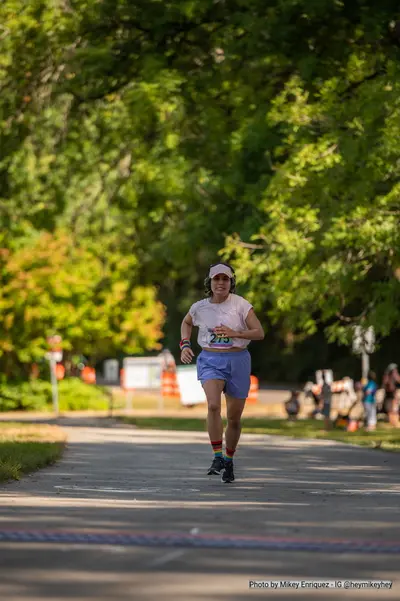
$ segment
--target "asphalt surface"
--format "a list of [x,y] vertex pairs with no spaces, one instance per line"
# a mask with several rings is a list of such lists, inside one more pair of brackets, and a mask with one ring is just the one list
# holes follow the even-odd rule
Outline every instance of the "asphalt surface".
[[[0,598],[8,601],[129,600],[203,601],[207,599],[237,601],[262,596],[269,599],[375,599],[399,599],[400,526],[399,483],[400,455],[358,448],[326,441],[296,441],[278,437],[243,435],[236,459],[236,483],[224,485],[218,477],[205,475],[212,456],[206,434],[139,430],[110,424],[110,428],[66,426],[69,443],[63,459],[56,465],[0,488],[0,533],[18,533],[15,542],[0,542]],[[372,580],[392,580],[392,589],[337,589],[249,588],[249,581]],[[81,537],[80,542],[40,542],[33,536],[29,542],[22,542],[26,533],[63,533]],[[117,533],[159,538],[160,543],[116,544],[112,537]],[[346,544],[350,541],[359,541],[359,551],[332,552],[332,541]],[[169,546],[167,534],[184,540],[202,540],[206,545]],[[289,545],[314,542],[320,543],[321,551],[292,551]],[[272,549],[245,549],[243,540],[271,541]],[[397,542],[399,551],[368,553],[368,547]],[[99,543],[89,545],[84,536],[95,534],[103,536]],[[285,551],[278,548],[283,541],[290,541]],[[221,540],[228,541],[226,548],[217,548]]]

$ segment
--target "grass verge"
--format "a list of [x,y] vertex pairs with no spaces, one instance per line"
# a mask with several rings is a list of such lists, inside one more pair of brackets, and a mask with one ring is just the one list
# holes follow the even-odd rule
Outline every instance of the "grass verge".
[[24,474],[53,463],[61,456],[65,445],[66,437],[63,431],[58,426],[14,423],[0,423],[0,482],[11,480],[18,480]]
[[[262,418],[244,418],[242,422],[242,433],[252,433],[288,436],[294,438],[319,439],[332,440],[363,446],[393,451],[400,451],[400,431],[385,423],[379,423],[375,432],[368,432],[363,429],[353,432],[348,432],[343,429],[335,428],[328,432],[324,431],[322,421],[304,419],[296,422],[290,422],[286,420]],[[125,423],[134,425],[139,428],[149,428],[167,430],[206,431],[205,418],[153,417],[122,417],[121,420]]]

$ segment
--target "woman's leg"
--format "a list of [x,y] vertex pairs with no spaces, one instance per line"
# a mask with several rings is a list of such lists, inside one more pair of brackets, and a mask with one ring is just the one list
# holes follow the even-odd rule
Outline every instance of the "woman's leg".
[[234,482],[233,465],[233,458],[241,433],[241,418],[250,387],[251,361],[250,355],[247,350],[239,353],[232,353],[230,360],[230,377],[227,381],[225,394],[227,409],[227,426],[225,434],[226,449],[225,458],[225,468],[221,478],[223,482]]
[[368,409],[368,424],[367,426],[369,431],[372,431],[376,429],[377,419],[376,408],[376,404],[374,403],[370,403]]
[[239,399],[226,395],[227,411],[227,426],[225,434],[226,449],[225,450],[225,465],[222,474],[222,481],[226,483],[232,483],[235,479],[233,468],[233,457],[235,453],[237,445],[239,441],[241,432],[241,417],[245,403],[245,399]]
[[203,382],[203,386],[207,399],[208,410],[207,417],[207,427],[210,440],[214,454],[214,460],[208,471],[208,475],[215,474],[219,474],[223,466],[222,444],[223,434],[223,427],[221,413],[221,394],[225,384],[224,380],[211,379]]
[[226,395],[227,413],[227,425],[225,435],[226,448],[227,452],[228,456],[230,451],[234,453],[240,438],[241,432],[241,418],[244,408],[246,400],[244,399],[239,399]]
[[396,395],[397,394],[394,394],[390,404],[389,407],[390,407],[389,412],[389,421],[391,425],[395,427],[399,427],[399,408],[398,401]]
[[367,428],[368,428],[369,424],[369,416],[368,403],[363,402],[363,408],[364,414],[363,412],[364,427]]
[[210,440],[218,440],[222,438],[223,428],[221,414],[221,396],[225,383],[223,380],[208,380],[202,384],[207,398],[208,411],[207,418],[207,426]]

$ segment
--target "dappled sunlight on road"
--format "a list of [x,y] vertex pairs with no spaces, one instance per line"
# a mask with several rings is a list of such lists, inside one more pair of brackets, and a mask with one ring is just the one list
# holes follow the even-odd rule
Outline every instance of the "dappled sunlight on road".
[[[109,528],[115,522],[129,530],[140,527],[152,530],[168,524],[168,529],[183,531],[200,522],[208,531],[267,535],[275,523],[280,523],[290,534],[309,536],[319,530],[319,536],[329,536],[341,523],[347,537],[377,537],[377,528],[393,539],[400,538],[400,510],[394,499],[400,491],[398,480],[398,455],[355,448],[329,441],[294,441],[284,438],[244,434],[235,460],[237,479],[233,486],[222,485],[218,477],[205,476],[211,455],[206,433],[156,431],[120,428],[88,428],[68,427],[69,443],[64,459],[56,466],[52,466],[21,481],[4,486],[0,492],[1,522],[25,525],[44,516],[53,527],[63,527],[72,518],[90,528],[102,528],[104,521]],[[376,515],[376,502],[391,509]]]
[[[340,556],[321,555],[317,565],[313,555],[288,553],[284,563],[279,554],[246,552],[234,549],[228,555],[217,550],[157,549],[108,546],[93,548],[83,545],[72,545],[55,549],[52,545],[31,545],[10,546],[0,587],[1,598],[28,601],[47,599],[90,599],[104,601],[114,600],[125,601],[138,598],[150,601],[167,598],[183,601],[208,601],[216,598],[228,601],[246,601],[254,596],[266,598],[266,590],[249,590],[249,580],[322,578],[353,578],[356,573],[360,578],[393,580],[396,569],[394,558],[386,557],[386,570],[377,569],[375,556],[364,557],[361,565],[356,555],[348,554],[344,562]],[[364,590],[341,593],[346,599],[377,599],[377,591]],[[15,570],[17,554],[23,552],[28,561],[23,580],[17,577]],[[268,599],[293,598],[293,592],[286,590],[268,591]],[[316,601],[335,598],[331,592],[313,591],[312,599]],[[396,586],[391,591],[379,592],[379,597],[397,599],[399,592]],[[295,599],[311,599],[310,592],[298,590]],[[52,562],[56,564],[57,568],[47,569]]]
[[[232,541],[232,547],[220,550],[187,548],[133,547],[101,543],[93,545],[60,542],[0,543],[0,556],[10,567],[0,587],[1,598],[28,601],[45,598],[61,581],[62,599],[72,598],[79,589],[86,600],[132,599],[133,591],[149,601],[169,590],[174,599],[207,601],[209,591],[221,590],[220,597],[232,601],[248,600],[248,579],[253,578],[323,577],[398,578],[398,555],[387,556],[381,550],[372,557],[349,552],[311,553],[307,551],[233,549],[241,538],[264,541],[286,540],[326,545],[336,540],[363,545],[396,544],[400,539],[400,507],[397,499],[400,456],[326,441],[294,441],[271,436],[243,435],[235,462],[237,479],[233,485],[222,484],[219,477],[205,475],[212,455],[206,433],[139,430],[135,428],[67,428],[69,439],[65,456],[59,463],[0,489],[0,532],[69,533],[73,536],[104,534],[112,538],[118,533],[129,535],[167,536],[226,537]],[[25,585],[17,579],[20,557],[29,570],[24,570]],[[313,599],[325,599],[324,593],[313,593]],[[372,595],[363,590],[363,598],[377,598]],[[266,591],[251,591],[251,596],[262,594]],[[296,597],[310,598],[298,590]],[[286,596],[287,591],[277,591],[278,597]],[[353,592],[347,591],[346,598],[352,598]],[[180,583],[177,595],[176,578]],[[219,587],[217,578],[225,583]],[[226,579],[229,573],[229,593]]]

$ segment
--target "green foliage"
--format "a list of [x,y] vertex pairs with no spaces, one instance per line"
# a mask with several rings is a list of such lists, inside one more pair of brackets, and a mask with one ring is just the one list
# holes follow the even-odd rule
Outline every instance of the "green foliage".
[[27,410],[38,411],[48,409],[51,405],[52,394],[50,382],[38,380],[32,380],[32,381],[15,384],[10,383],[6,384],[4,383],[0,384],[0,411],[5,412],[10,411]]
[[334,78],[320,83],[317,102],[307,99],[306,85],[297,78],[290,80],[284,91],[274,102],[268,116],[271,125],[284,124],[285,135],[280,146],[275,149],[276,169],[263,193],[264,224],[252,237],[255,247],[243,245],[237,236],[228,238],[224,256],[235,256],[240,277],[246,279],[256,304],[268,302],[270,318],[276,323],[283,319],[286,326],[300,339],[317,331],[318,323],[328,324],[327,331],[329,339],[349,343],[352,324],[374,325],[378,334],[386,337],[400,321],[400,289],[398,271],[400,261],[399,210],[397,152],[394,147],[397,131],[399,86],[397,82],[399,71],[393,64],[383,74],[378,71],[374,79],[361,82],[349,98],[343,99],[343,89],[335,85]]
[[[50,382],[39,380],[31,380],[28,382],[0,384],[0,412],[24,410],[37,411],[53,411],[52,398],[52,391]],[[108,410],[109,406],[109,396],[106,391],[102,387],[86,384],[77,378],[68,378],[58,383],[59,399],[59,411],[88,410]]]
[[59,407],[60,411],[88,410],[105,410],[109,409],[109,396],[103,388],[98,386],[85,384],[77,378],[70,378],[59,382]]
[[137,353],[144,349],[150,350],[158,347],[164,313],[162,304],[157,301],[155,287],[139,286],[134,288],[120,277],[121,272],[134,266],[128,258],[109,256],[102,260],[90,249],[76,246],[68,234],[58,231],[54,235],[42,234],[31,244],[27,244],[17,252],[7,253],[3,271],[3,286],[0,292],[0,355],[14,356],[19,363],[26,363],[43,359],[47,348],[46,337],[56,330],[62,337],[64,349],[71,352],[77,349],[82,353],[92,356],[93,361],[123,349],[129,353]]
[[93,362],[118,353],[142,353],[157,349],[164,333],[169,346],[176,346],[180,321],[189,304],[200,296],[205,270],[218,254],[235,262],[242,292],[249,296],[278,346],[289,348],[324,329],[328,340],[349,344],[353,324],[374,325],[380,338],[387,337],[400,321],[399,168],[399,35],[395,24],[400,15],[397,1],[344,3],[327,0],[216,2],[210,0],[129,2],[125,0],[4,0],[0,6],[0,369],[8,375],[22,373],[31,362],[43,358],[46,336],[56,330],[63,336],[65,352],[86,355]]

